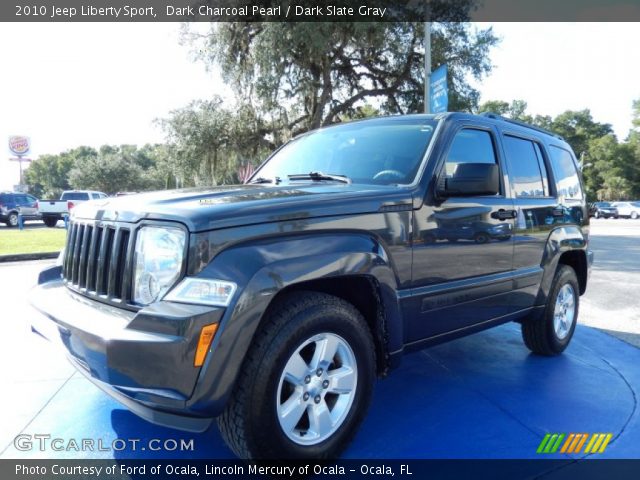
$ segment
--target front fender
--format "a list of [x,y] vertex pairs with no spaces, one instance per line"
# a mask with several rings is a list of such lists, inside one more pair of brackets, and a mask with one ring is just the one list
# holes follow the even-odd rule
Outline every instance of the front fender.
[[383,244],[372,236],[364,234],[316,234],[312,237],[302,236],[262,240],[234,246],[218,254],[211,263],[199,273],[199,277],[216,278],[235,282],[239,286],[235,299],[225,313],[210,352],[203,366],[193,394],[188,404],[191,410],[215,415],[221,412],[232,390],[246,354],[265,311],[275,296],[286,287],[312,280],[351,275],[368,276],[375,280],[384,307],[389,351],[393,352],[402,347],[402,321],[397,296],[397,277]]

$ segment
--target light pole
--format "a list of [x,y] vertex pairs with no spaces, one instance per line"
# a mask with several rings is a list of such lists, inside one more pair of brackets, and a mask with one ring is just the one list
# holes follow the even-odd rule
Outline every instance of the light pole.
[[[425,56],[424,60],[425,76],[424,105],[424,112],[428,114],[430,113],[430,86],[431,64],[431,23],[427,21],[424,24],[424,40]],[[426,8],[427,20],[428,18],[428,2]]]

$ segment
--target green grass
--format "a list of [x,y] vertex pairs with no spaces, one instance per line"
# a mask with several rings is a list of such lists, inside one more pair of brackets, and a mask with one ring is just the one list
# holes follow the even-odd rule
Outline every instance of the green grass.
[[66,235],[66,230],[59,228],[38,228],[36,229],[28,227],[21,231],[16,228],[0,228],[0,255],[18,254],[27,253],[54,252],[60,251],[64,246]]

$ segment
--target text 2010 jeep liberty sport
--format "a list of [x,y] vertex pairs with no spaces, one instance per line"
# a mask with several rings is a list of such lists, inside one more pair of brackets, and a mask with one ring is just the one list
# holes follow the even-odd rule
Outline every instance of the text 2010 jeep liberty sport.
[[447,114],[378,118],[319,129],[290,141],[264,162],[247,185],[188,189],[89,202],[74,208],[66,245],[57,266],[42,272],[30,300],[39,312],[33,329],[62,345],[79,371],[140,416],[155,423],[193,431],[204,431],[215,417],[225,440],[238,456],[248,458],[336,457],[348,443],[367,411],[375,379],[388,373],[405,353],[510,321],[520,321],[525,345],[537,354],[556,355],[567,347],[575,330],[580,296],[585,292],[592,256],[588,248],[588,213],[580,174],[572,150],[559,136],[493,115]]

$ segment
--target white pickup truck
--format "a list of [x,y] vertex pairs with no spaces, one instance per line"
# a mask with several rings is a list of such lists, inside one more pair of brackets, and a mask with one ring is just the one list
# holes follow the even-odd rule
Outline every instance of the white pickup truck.
[[103,198],[107,198],[107,194],[97,191],[79,190],[63,191],[59,200],[40,200],[37,205],[38,211],[47,227],[55,227],[58,221],[64,218],[64,216],[69,214],[70,210],[77,204],[90,200]]

